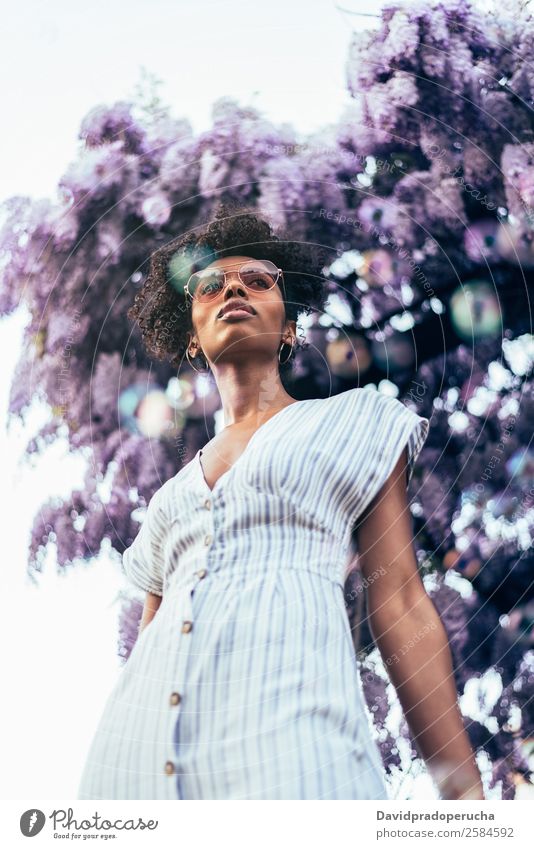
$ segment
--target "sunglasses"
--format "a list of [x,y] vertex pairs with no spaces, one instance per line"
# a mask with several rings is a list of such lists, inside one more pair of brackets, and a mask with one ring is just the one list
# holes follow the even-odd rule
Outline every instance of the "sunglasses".
[[[237,269],[238,278],[247,289],[254,292],[265,292],[274,287],[280,278],[283,283],[282,269],[278,268],[270,260],[249,260],[240,265]],[[200,302],[207,302],[215,299],[224,289],[226,282],[226,277],[230,270],[220,268],[208,268],[192,274],[184,288],[185,293],[193,300]]]

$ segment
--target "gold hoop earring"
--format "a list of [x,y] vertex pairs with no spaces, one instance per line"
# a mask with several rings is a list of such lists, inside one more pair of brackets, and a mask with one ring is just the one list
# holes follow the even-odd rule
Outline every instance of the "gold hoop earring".
[[[278,354],[278,359],[280,364],[284,364],[288,362],[291,357],[293,353],[294,345],[294,337],[291,337],[291,343],[287,343],[283,341],[279,349]],[[284,344],[289,344],[291,349],[289,355],[284,361],[280,361],[280,354],[283,348]]]
[[191,361],[189,354],[189,349],[186,349],[186,357],[192,369],[198,373],[209,372],[210,370],[209,364],[207,364],[207,367],[203,369],[197,369],[193,364]]

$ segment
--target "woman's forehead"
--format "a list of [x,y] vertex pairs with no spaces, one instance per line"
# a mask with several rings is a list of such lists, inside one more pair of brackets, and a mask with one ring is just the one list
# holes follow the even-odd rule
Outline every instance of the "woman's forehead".
[[221,268],[228,268],[234,266],[238,266],[244,262],[255,258],[249,256],[243,255],[232,255],[232,256],[221,258],[212,262],[212,263],[205,267],[210,268],[218,267]]

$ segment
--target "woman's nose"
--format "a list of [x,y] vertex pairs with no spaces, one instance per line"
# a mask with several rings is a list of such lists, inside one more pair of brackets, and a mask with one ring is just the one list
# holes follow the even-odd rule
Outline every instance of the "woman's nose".
[[229,287],[233,293],[235,287],[239,292],[244,294],[246,290],[239,278],[237,279],[233,281],[226,279],[226,280],[223,286],[223,295],[225,295]]

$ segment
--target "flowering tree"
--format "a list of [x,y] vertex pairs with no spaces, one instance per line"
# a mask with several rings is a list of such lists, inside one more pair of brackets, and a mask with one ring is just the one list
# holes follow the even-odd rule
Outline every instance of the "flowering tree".
[[[184,365],[178,378],[169,363],[150,360],[126,317],[155,247],[209,220],[220,202],[228,199],[254,206],[294,239],[326,245],[331,257],[324,271],[331,292],[326,314],[315,316],[305,329],[310,348],[297,354],[292,391],[310,397],[368,382],[390,381],[401,399],[431,420],[431,429],[410,485],[417,555],[423,577],[448,631],[459,693],[476,692],[479,710],[465,716],[470,738],[490,772],[490,784],[512,799],[516,784],[530,776],[521,741],[534,737],[533,569],[533,343],[529,305],[534,277],[534,20],[520,0],[503,5],[499,14],[482,13],[466,0],[386,5],[375,29],[353,35],[347,63],[347,84],[353,100],[337,124],[302,139],[290,125],[273,126],[256,110],[224,97],[214,104],[211,130],[195,136],[187,119],[173,119],[157,100],[149,105],[122,102],[92,110],[81,123],[79,153],[59,182],[57,202],[15,196],[4,204],[0,243],[0,313],[9,314],[23,301],[31,313],[10,399],[10,414],[23,417],[36,394],[49,404],[51,418],[27,447],[32,454],[61,436],[88,460],[84,485],[65,502],[51,498],[35,518],[29,556],[30,572],[40,571],[47,545],[55,544],[58,567],[96,556],[104,540],[120,555],[136,536],[139,516],[154,491],[192,457],[198,446],[206,403],[218,408],[217,391]],[[406,758],[418,756],[405,723],[395,740],[390,721],[394,697],[367,626],[361,576],[356,568],[347,581],[346,600],[364,673],[363,681],[387,769],[398,779]],[[136,637],[142,600],[124,594],[118,653],[126,659]]]

